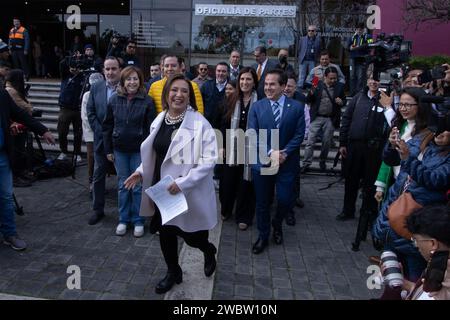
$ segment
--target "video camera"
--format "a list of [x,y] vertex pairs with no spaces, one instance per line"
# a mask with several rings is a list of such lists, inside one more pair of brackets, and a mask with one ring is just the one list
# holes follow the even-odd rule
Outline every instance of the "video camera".
[[95,71],[93,63],[93,60],[88,58],[88,56],[81,54],[82,55],[77,55],[67,56],[66,58],[68,62],[69,67],[78,69],[83,72],[90,71]]
[[397,68],[408,61],[411,55],[412,45],[411,41],[404,40],[403,35],[393,34],[387,36],[383,32],[377,37],[377,41],[366,45],[369,49],[373,49],[370,54],[366,58],[366,64],[373,64],[373,78],[379,82],[381,73],[391,69]]
[[385,92],[389,97],[392,91],[399,95],[402,89],[402,83],[403,75],[407,74],[409,68],[405,64],[400,67],[388,70],[385,72],[380,72],[379,79],[380,83],[379,90]]

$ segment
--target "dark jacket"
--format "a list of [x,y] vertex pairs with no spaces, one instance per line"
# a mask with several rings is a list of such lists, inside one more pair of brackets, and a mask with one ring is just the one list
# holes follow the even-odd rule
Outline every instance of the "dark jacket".
[[[258,98],[260,100],[266,97],[265,93],[264,92],[264,84],[265,78],[268,72],[276,68],[277,64],[278,64],[277,60],[273,60],[269,59],[268,60],[265,67],[260,79],[259,78],[257,90]],[[257,73],[258,68],[258,64],[256,63],[252,65],[252,67]]]
[[215,121],[217,118],[217,113],[219,113],[219,107],[225,97],[225,88],[220,93],[216,86],[216,80],[212,79],[205,82],[201,88],[201,93],[203,98],[204,106],[204,115],[207,120],[214,126]]
[[123,50],[122,46],[118,45],[114,47],[111,43],[110,43],[108,47],[108,51],[107,52],[106,57],[108,56],[121,57]]
[[306,98],[304,94],[298,91],[295,91],[293,97],[292,97],[293,99],[298,101],[302,103],[303,105],[306,104]]
[[[308,36],[306,35],[307,36],[300,37],[297,43],[298,61],[301,64],[305,58],[308,44]],[[315,61],[318,61],[320,57],[321,40],[319,36],[315,36],[314,43],[313,48],[314,46],[314,51]]]
[[103,139],[105,154],[111,154],[115,150],[122,152],[132,153],[139,152],[141,143],[145,140],[149,133],[150,125],[156,116],[156,112],[154,104],[151,98],[145,93],[138,93],[133,99],[129,100],[127,96],[117,92],[109,101],[107,107],[106,115],[102,125],[103,131]]
[[9,125],[10,127],[10,120],[24,124],[28,128],[32,131],[41,136],[49,130],[38,121],[33,118],[23,109],[19,107],[15,104],[10,96],[7,91],[0,87],[0,112],[1,130],[3,131],[4,139],[4,149],[7,153],[11,164],[13,152],[12,137],[10,134]]
[[385,109],[379,104],[379,98],[368,99],[367,90],[365,90],[355,95],[348,105],[342,119],[339,138],[341,147],[347,146],[350,141],[355,140],[365,142],[376,142],[380,145],[384,145],[388,134],[389,126],[383,112],[377,112]]
[[81,104],[81,94],[83,86],[84,81],[84,77],[82,73],[76,74],[76,76],[64,79],[61,83],[61,90],[58,103],[60,107],[75,110],[80,110]]
[[[340,124],[341,116],[341,108],[345,106],[346,102],[346,99],[344,91],[344,85],[337,82],[334,87],[334,93],[332,97],[332,101],[333,107],[331,117],[332,123],[335,128],[339,128]],[[322,97],[323,89],[325,85],[324,81],[320,81],[317,87],[314,91],[313,94],[309,93],[306,98],[306,102],[310,104],[310,118],[311,122],[314,121],[317,116]],[[338,97],[345,103],[341,106],[337,105],[334,101]]]
[[387,197],[383,203],[380,212],[372,230],[373,236],[382,241],[386,245],[405,254],[416,254],[418,250],[414,247],[409,239],[405,239],[395,233],[390,227],[387,214],[388,208],[401,194],[407,178],[411,175],[412,181],[407,189],[416,201],[423,206],[442,203],[443,205],[446,200],[446,192],[450,187],[450,154],[442,155],[442,148],[431,142],[425,150],[422,161],[417,159],[420,152],[420,145],[424,136],[418,134],[411,139],[407,143],[409,147],[410,155],[407,160],[400,161],[397,150],[391,148],[390,143],[386,144],[383,155],[383,161],[390,165],[401,165],[400,172],[394,184],[390,187]]
[[136,55],[130,55],[125,52],[123,52],[121,56],[119,57],[123,59],[123,63],[124,67],[132,65],[138,67],[140,67],[140,63],[139,60]]

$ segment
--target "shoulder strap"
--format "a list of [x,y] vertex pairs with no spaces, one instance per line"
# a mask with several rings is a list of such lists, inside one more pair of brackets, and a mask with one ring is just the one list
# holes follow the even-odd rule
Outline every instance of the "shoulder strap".
[[324,86],[323,86],[326,92],[326,93],[330,100],[333,106],[335,106],[335,102],[333,98],[332,98],[330,93],[329,92],[327,88],[327,86],[324,82]]

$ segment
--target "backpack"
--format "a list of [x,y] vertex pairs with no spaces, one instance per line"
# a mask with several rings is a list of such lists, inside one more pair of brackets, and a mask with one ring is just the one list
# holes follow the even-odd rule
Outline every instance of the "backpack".
[[33,171],[35,175],[38,180],[42,180],[60,177],[64,177],[71,176],[74,172],[75,167],[73,165],[71,160],[59,160],[57,159],[52,162],[37,168]]

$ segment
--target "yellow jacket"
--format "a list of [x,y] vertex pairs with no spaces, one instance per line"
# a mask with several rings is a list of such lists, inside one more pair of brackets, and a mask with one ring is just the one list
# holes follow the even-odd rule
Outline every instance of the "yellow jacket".
[[[162,105],[162,94],[164,86],[167,80],[167,78],[163,78],[162,80],[157,81],[152,84],[149,90],[148,94],[153,100],[155,104],[157,114],[158,113],[159,113],[163,110]],[[203,100],[202,96],[197,84],[196,83],[191,81],[192,86],[194,91],[196,104],[197,104],[198,111],[202,114],[204,113],[204,109]]]

